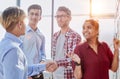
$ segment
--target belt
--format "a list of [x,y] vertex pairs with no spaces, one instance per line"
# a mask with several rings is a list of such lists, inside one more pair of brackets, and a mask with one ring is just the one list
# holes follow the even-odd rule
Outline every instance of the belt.
[[38,75],[30,76],[34,79],[45,79],[43,77],[43,73],[39,73]]

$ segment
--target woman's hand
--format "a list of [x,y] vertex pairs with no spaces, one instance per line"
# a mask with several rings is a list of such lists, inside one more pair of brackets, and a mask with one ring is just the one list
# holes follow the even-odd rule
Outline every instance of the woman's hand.
[[80,57],[76,54],[72,52],[71,53],[67,53],[66,55],[73,60],[73,61],[78,63],[79,65],[80,63]]
[[114,50],[118,50],[119,48],[119,46],[120,44],[118,39],[114,38],[113,42],[114,44]]

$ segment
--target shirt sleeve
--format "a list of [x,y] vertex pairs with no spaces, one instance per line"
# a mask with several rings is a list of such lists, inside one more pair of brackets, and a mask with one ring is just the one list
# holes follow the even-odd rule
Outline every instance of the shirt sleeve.
[[58,66],[62,66],[66,67],[70,65],[71,65],[71,61],[73,61],[69,58],[65,58],[65,59],[56,60]]
[[[74,48],[74,53],[78,55],[79,57],[79,44],[78,46],[76,46],[75,50]],[[75,65],[73,60],[72,63],[73,71],[75,69]]]
[[[19,79],[23,79],[23,78],[25,75],[25,69],[23,61],[24,61],[24,60],[21,55],[20,53],[21,52],[17,50],[19,49],[14,48],[12,50],[11,48],[8,52],[7,51],[4,55],[2,63],[3,61],[3,67],[4,79],[16,79],[14,78]],[[23,60],[22,62],[22,58]]]
[[31,76],[36,75],[45,70],[46,70],[46,65],[44,64],[36,64],[28,66],[28,76]]
[[81,38],[79,34],[75,35],[75,37],[73,39],[73,44],[72,48],[73,50],[71,51],[74,51],[75,47],[81,42]]
[[[76,36],[73,41],[73,46],[72,50],[73,48],[72,52],[73,50],[75,54],[76,52],[76,55],[78,51],[79,53],[78,48],[79,43],[80,45],[81,40],[81,36],[78,34],[76,34]],[[75,65],[73,60],[72,63],[73,71],[75,69]]]
[[45,37],[43,35],[42,41],[42,45],[40,51],[40,55],[39,53],[40,56],[38,57],[41,57],[40,60],[42,59],[44,62],[46,60],[45,47]]

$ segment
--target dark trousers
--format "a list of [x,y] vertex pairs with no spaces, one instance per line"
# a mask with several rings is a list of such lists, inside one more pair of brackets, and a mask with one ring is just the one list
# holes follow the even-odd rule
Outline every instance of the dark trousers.
[[32,76],[31,75],[32,79],[44,79],[44,77],[43,73],[40,73],[40,74]]

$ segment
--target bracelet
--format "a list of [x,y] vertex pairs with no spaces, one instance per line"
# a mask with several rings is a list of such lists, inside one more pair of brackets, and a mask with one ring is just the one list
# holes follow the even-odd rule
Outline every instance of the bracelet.
[[74,62],[76,66],[80,66],[82,64],[80,63]]

